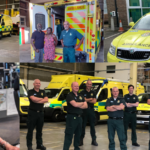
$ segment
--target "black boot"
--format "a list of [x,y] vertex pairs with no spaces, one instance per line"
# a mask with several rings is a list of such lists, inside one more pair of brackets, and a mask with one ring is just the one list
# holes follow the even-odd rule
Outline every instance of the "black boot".
[[96,140],[93,140],[91,144],[91,145],[98,146],[98,142],[97,144]]
[[28,150],[33,150],[32,147],[28,147]]
[[42,145],[39,146],[38,145],[36,149],[45,150],[47,150],[45,149],[47,148]]
[[133,143],[132,146],[136,146],[139,147],[141,146],[137,143]]

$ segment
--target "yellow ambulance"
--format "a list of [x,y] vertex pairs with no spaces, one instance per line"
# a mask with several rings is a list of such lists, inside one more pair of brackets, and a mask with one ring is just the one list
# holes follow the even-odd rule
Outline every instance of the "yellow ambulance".
[[20,113],[20,121],[21,121],[25,118],[26,118],[28,113],[29,103],[28,95],[26,86],[22,80],[20,78],[20,108],[19,106]]
[[79,86],[84,80],[93,79],[103,79],[105,78],[91,76],[83,75],[73,74],[69,74],[71,75],[52,75],[51,78],[52,78],[47,88],[45,88],[46,95],[48,96],[49,102],[44,104],[44,114],[46,119],[50,119],[56,122],[56,121],[60,121],[63,117],[62,104],[66,102],[66,98],[67,94],[71,91],[71,86],[72,82],[78,82]]
[[13,25],[11,17],[7,15],[0,14],[0,38],[1,40],[2,36],[9,35],[7,36],[11,36],[12,28],[13,30]]
[[150,62],[150,22],[150,13],[149,13],[145,15],[135,23],[134,22],[130,22],[130,24],[129,24],[131,27],[128,31],[122,34],[113,40],[110,46],[109,51],[107,55],[107,61],[110,62]]
[[[107,110],[105,108],[105,104],[108,98],[111,97],[111,92],[113,87],[118,87],[119,91],[119,97],[123,97],[126,94],[128,94],[128,85],[131,84],[127,81],[124,81],[112,79],[99,79],[97,80],[92,80],[93,85],[92,86],[92,90],[95,91],[97,99],[97,103],[95,105],[94,103],[95,117],[95,124],[99,123],[97,122],[99,121],[103,121],[108,119]],[[141,94],[139,93],[144,93],[144,86],[143,86],[139,83],[137,83],[136,95]],[[80,86],[80,88],[79,92],[86,88],[86,82],[88,81],[84,81]],[[67,105],[66,101],[63,105],[63,112],[66,113],[67,113]]]
[[[83,60],[86,62],[95,62],[95,60],[100,49],[101,40],[102,16],[101,18],[102,14],[99,4],[97,0],[59,0],[55,1],[46,3],[43,5],[38,5],[30,3],[29,10],[30,8],[30,37],[32,34],[36,29],[36,27],[38,23],[42,24],[42,29],[46,34],[46,30],[48,27],[52,27],[53,31],[53,35],[54,33],[56,35],[58,40],[58,44],[55,49],[55,61],[58,62],[63,62],[63,48],[60,43],[59,35],[63,29],[63,22],[67,20],[70,24],[70,28],[74,29],[81,33],[85,38],[84,42],[81,45],[79,49],[77,49],[75,53],[77,62],[78,61],[82,61]],[[35,55],[32,46],[31,47],[31,59],[34,59]],[[77,40],[77,45],[79,42],[79,40]]]

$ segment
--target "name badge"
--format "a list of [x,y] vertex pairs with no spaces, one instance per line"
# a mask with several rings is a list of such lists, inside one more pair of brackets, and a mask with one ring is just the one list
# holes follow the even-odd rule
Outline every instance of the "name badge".
[[93,96],[93,93],[91,93],[91,96]]
[[35,93],[34,95],[36,95]]

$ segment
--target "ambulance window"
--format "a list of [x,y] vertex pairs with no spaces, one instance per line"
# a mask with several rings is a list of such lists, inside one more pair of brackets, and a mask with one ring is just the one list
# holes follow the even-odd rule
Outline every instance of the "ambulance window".
[[41,14],[35,14],[35,27],[37,30],[37,25],[39,22],[42,26],[42,30],[46,29],[45,28],[45,15]]
[[[119,96],[117,97],[123,97],[123,90],[121,89],[119,89]],[[112,95],[112,89],[110,89],[111,93],[111,97]]]
[[140,103],[147,103],[147,101],[149,98],[149,94],[141,94],[138,96],[139,102]]
[[102,89],[102,90],[97,100],[97,101],[101,101],[107,99],[108,97],[108,89],[106,88],[104,89]]
[[69,89],[65,89],[65,91],[64,89],[60,96],[58,100],[62,101],[60,100],[66,100],[66,98],[68,94],[70,91]]

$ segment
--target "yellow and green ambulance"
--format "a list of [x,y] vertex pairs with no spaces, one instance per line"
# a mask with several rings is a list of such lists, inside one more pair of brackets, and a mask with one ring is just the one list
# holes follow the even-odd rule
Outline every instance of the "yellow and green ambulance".
[[[60,31],[61,33],[60,29],[63,30],[63,23],[64,21],[68,21],[70,25],[70,28],[74,29],[81,33],[85,38],[84,42],[81,45],[79,49],[77,49],[75,53],[77,58],[82,59],[80,58],[84,58],[86,62],[95,62],[98,53],[100,49],[101,39],[102,17],[102,12],[100,8],[99,4],[97,0],[59,0],[55,1],[46,3],[43,5],[38,5],[30,3],[29,10],[30,8],[30,37],[32,34],[36,29],[37,24],[40,23],[42,24],[42,29],[46,34],[46,29],[51,26],[53,30],[53,34],[57,35],[58,40],[58,44],[55,49],[55,62],[63,62],[63,48],[60,43],[60,42],[58,35]],[[34,59],[35,55],[32,46],[31,47],[31,59]],[[77,40],[77,45],[79,42],[79,40]]]

